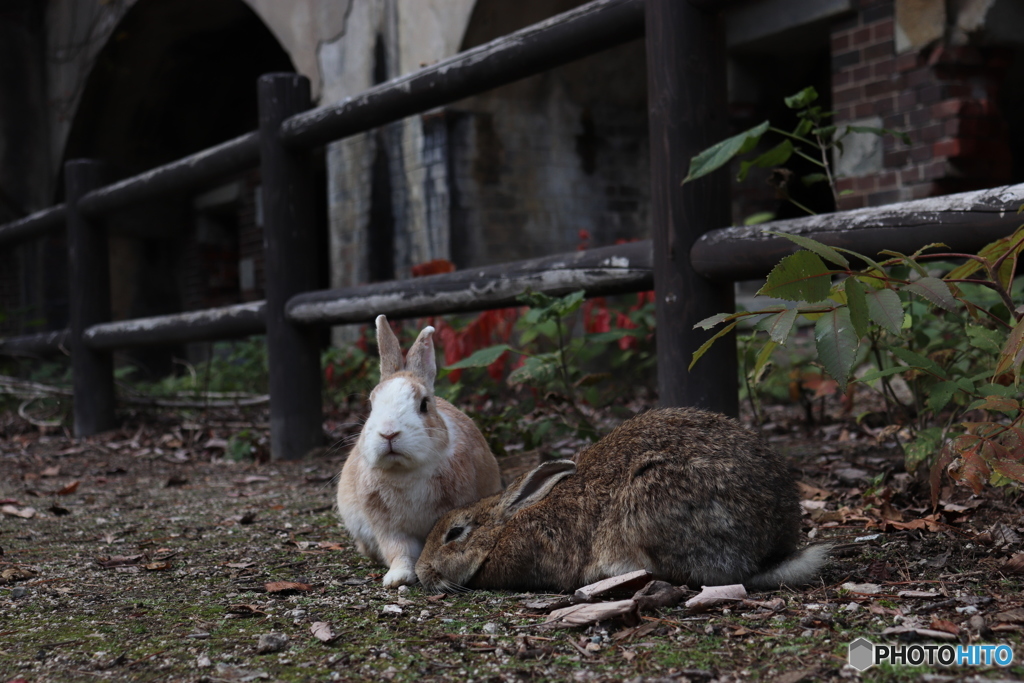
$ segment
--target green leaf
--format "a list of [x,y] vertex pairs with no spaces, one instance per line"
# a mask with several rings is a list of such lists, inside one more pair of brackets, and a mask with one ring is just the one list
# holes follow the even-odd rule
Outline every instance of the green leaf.
[[862,126],[847,126],[847,132],[874,134],[880,136],[891,135],[899,139],[905,144],[910,145],[912,140],[908,134],[897,131],[891,129]]
[[794,326],[798,312],[796,308],[785,310],[765,318],[759,322],[759,328],[767,331],[771,339],[778,344],[785,344]]
[[837,251],[831,247],[815,240],[804,236],[795,234],[765,230],[765,233],[788,239],[803,248],[815,253],[828,261],[844,268],[849,268],[849,261]]
[[1022,364],[1024,364],[1024,317],[1012,329],[1002,350],[993,375],[993,379],[1012,369],[1018,382],[1021,376]]
[[784,164],[793,154],[794,148],[791,142],[787,138],[779,144],[755,158],[749,161],[741,162],[740,170],[737,176],[737,181],[741,182],[745,180],[751,167],[766,168],[772,168]]
[[922,278],[903,287],[904,291],[909,291],[919,295],[936,305],[948,311],[955,312],[956,308],[956,302],[951,293],[948,284],[937,278],[929,276]]
[[709,317],[695,324],[693,329],[710,329],[723,322],[726,322],[747,315],[754,315],[756,312],[742,312],[740,313],[719,313]]
[[934,385],[929,391],[927,402],[928,407],[932,412],[936,417],[949,402],[954,394],[959,388],[956,382],[948,381],[942,381]]
[[1000,411],[1006,413],[1015,413],[1021,409],[1021,405],[1019,401],[1011,397],[995,395],[988,395],[975,401],[968,406],[968,410],[980,409]]
[[748,226],[759,224],[773,220],[776,216],[775,212],[766,211],[753,214],[744,219],[743,224]]
[[814,87],[810,86],[797,93],[784,99],[786,106],[791,109],[801,109],[807,107],[813,102],[818,99],[818,93]]
[[890,352],[911,367],[926,370],[943,380],[947,379],[944,372],[940,366],[930,359],[922,355],[905,348],[897,346],[888,347]]
[[806,118],[801,120],[797,127],[794,130],[793,134],[799,137],[804,137],[811,131],[814,126],[814,122],[811,120]]
[[931,427],[917,432],[914,440],[904,445],[905,457],[905,463],[908,471],[912,472],[922,463],[930,459],[939,448],[942,442],[942,429],[938,427]]
[[976,325],[967,325],[965,331],[972,346],[988,353],[1000,354],[1005,337],[1006,336],[997,331]]
[[768,366],[768,361],[771,359],[773,351],[777,348],[778,344],[772,340],[768,340],[757,355],[754,367],[751,373],[751,380],[754,385],[758,384],[761,380],[765,370]]
[[849,375],[855,361],[859,338],[854,331],[848,307],[840,307],[823,315],[815,324],[815,338],[818,355],[826,371],[839,383],[841,391],[845,391]]
[[511,372],[507,380],[510,385],[519,384],[529,384],[537,386],[542,386],[553,380],[556,376],[558,371],[558,361],[556,352],[527,358],[523,365]]
[[905,366],[897,365],[885,369],[870,371],[856,379],[862,382],[867,383],[911,369]]
[[801,177],[801,181],[805,187],[809,187],[815,184],[828,181],[828,176],[823,173],[811,173]]
[[883,328],[895,335],[900,335],[904,319],[904,309],[897,293],[890,289],[873,290],[865,295],[870,319]]
[[804,301],[810,303],[821,301],[828,297],[831,287],[831,273],[819,257],[810,251],[802,250],[782,259],[771,271],[764,286],[756,294],[770,296],[795,301]]
[[683,184],[701,177],[722,167],[736,156],[750,151],[757,145],[761,137],[769,129],[769,122],[765,121],[757,126],[720,142],[704,150],[692,158],[688,174],[684,180]]
[[822,138],[829,139],[833,136],[837,128],[835,125],[826,126],[814,129],[812,132],[814,135]]
[[501,355],[508,351],[512,351],[511,347],[505,344],[501,344],[481,349],[477,351],[465,358],[444,368],[447,371],[460,369],[488,367],[500,358]]
[[736,327],[737,323],[738,322],[734,321],[718,332],[701,346],[698,350],[694,352],[692,359],[688,367],[688,370],[692,369],[695,363],[703,356],[716,340],[729,333]]
[[864,285],[854,277],[848,277],[844,282],[844,288],[853,326],[858,337],[864,337],[868,334],[869,314]]

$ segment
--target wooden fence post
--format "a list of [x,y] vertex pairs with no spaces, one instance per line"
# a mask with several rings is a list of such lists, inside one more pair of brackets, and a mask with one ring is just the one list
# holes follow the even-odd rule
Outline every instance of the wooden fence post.
[[286,318],[285,305],[292,296],[316,288],[318,262],[313,180],[308,151],[286,149],[279,134],[281,121],[311,107],[309,79],[295,74],[267,74],[258,79],[259,126],[264,217],[264,249],[267,303],[266,318],[270,389],[271,457],[275,460],[299,459],[323,442],[320,354],[315,327],[298,327]]
[[98,219],[87,219],[79,210],[78,201],[85,193],[102,185],[103,165],[95,160],[77,159],[65,163],[66,215],[69,261],[69,297],[74,404],[74,434],[79,437],[88,436],[113,428],[115,424],[114,410],[115,404],[112,355],[110,351],[91,350],[83,344],[83,331],[91,325],[109,321],[111,316],[110,301],[109,257],[106,229]]
[[733,415],[738,414],[738,378],[734,335],[719,340],[691,371],[687,371],[692,355],[709,336],[705,331],[692,329],[695,323],[715,313],[735,310],[732,284],[715,284],[695,274],[690,263],[690,247],[704,231],[730,225],[728,177],[722,171],[681,187],[692,156],[726,136],[727,99],[724,37],[718,16],[695,7],[686,0],[646,0],[646,39],[651,157],[651,207],[657,326],[657,359],[661,405],[669,406],[700,406]]

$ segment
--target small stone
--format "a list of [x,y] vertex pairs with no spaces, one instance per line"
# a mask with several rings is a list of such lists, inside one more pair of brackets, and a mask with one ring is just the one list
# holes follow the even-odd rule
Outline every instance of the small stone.
[[492,622],[487,622],[482,628],[483,632],[491,635],[495,635],[500,632],[500,628],[497,624]]
[[585,647],[586,650],[590,652],[597,652],[601,650],[601,644],[593,642],[588,642]]
[[398,605],[391,604],[383,606],[382,610],[382,614],[389,615],[401,615],[403,612],[402,608]]
[[859,605],[854,602],[849,602],[843,609],[848,612],[855,612],[859,609]]
[[972,605],[968,605],[963,607],[957,607],[955,608],[958,613],[968,615],[972,615],[977,614],[979,610],[976,606]]
[[265,654],[277,652],[284,650],[287,646],[288,642],[288,636],[284,633],[274,633],[264,634],[259,637],[257,648],[257,653],[261,654]]
[[12,589],[11,594],[12,599],[18,599],[23,597],[27,595],[27,588],[19,586]]
[[410,590],[408,585],[402,585],[398,587],[398,594],[402,595],[407,594]]
[[207,632],[194,632],[187,635],[186,638],[201,639],[208,639],[211,635]]
[[196,663],[197,668],[207,668],[212,666],[212,662],[209,657],[205,655],[202,655],[197,658]]

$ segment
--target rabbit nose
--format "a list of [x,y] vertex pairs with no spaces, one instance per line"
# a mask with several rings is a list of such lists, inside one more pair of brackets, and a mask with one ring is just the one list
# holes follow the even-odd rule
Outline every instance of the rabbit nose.
[[380,436],[384,439],[388,441],[389,443],[400,435],[400,431],[396,431],[388,434],[381,433]]

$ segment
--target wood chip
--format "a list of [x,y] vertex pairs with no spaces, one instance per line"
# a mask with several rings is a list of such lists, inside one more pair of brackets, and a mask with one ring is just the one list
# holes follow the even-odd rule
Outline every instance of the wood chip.
[[312,590],[313,586],[304,583],[283,581],[277,581],[275,582],[269,582],[265,584],[265,588],[268,593],[277,594],[285,594]]
[[628,599],[619,601],[600,603],[583,603],[553,611],[541,626],[547,628],[569,628],[586,626],[606,620],[621,618],[629,625],[634,625],[640,622],[635,601]]
[[924,599],[941,597],[939,593],[934,591],[904,590],[897,593],[897,597],[910,598],[915,598]]
[[19,508],[12,505],[4,505],[0,508],[0,512],[4,515],[18,517],[26,519],[32,518],[36,514],[36,510],[34,508],[30,507]]
[[742,583],[733,585],[704,587],[700,594],[686,601],[685,606],[690,612],[697,612],[704,611],[714,606],[724,603],[729,603],[745,599],[748,595]]
[[602,596],[619,595],[629,595],[641,588],[651,580],[652,575],[649,571],[641,569],[599,581],[577,589],[574,594],[574,599],[579,602],[590,602]]
[[900,635],[913,633],[921,637],[942,640],[952,641],[959,640],[957,636],[949,632],[932,629],[908,627],[902,626],[895,626],[883,630],[881,635]]
[[1020,624],[1024,624],[1024,608],[1015,608],[992,615],[991,620],[997,622]]

